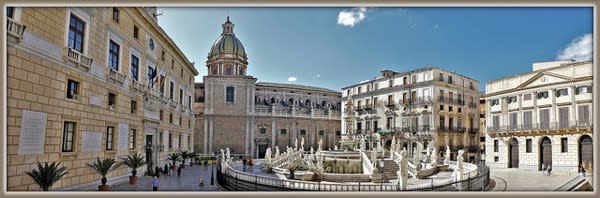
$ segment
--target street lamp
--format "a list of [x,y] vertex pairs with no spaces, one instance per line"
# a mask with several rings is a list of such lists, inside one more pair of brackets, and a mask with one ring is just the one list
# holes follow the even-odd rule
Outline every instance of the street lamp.
[[[211,183],[209,184],[214,185],[214,164],[211,163]],[[212,160],[212,155],[214,154],[211,154],[211,158]]]

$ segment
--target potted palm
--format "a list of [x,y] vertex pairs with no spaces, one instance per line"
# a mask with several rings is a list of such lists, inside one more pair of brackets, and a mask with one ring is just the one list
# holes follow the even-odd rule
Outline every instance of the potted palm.
[[168,154],[168,156],[167,160],[171,160],[173,163],[172,170],[175,170],[176,169],[175,165],[176,161],[182,160],[181,159],[181,153],[177,152],[172,153]]
[[103,184],[98,186],[100,191],[108,191],[110,185],[106,185],[107,181],[106,175],[117,168],[118,168],[119,165],[114,158],[105,158],[101,160],[98,156],[96,162],[92,164],[88,163],[86,163],[87,166],[93,169],[99,174],[102,176],[101,183]]
[[137,168],[138,168],[146,164],[145,160],[144,162],[144,157],[136,152],[132,155],[129,155],[120,159],[122,160],[121,164],[123,164],[132,169],[131,174],[132,174],[129,178],[130,184],[136,184],[137,178],[136,176],[137,172]]
[[187,151],[179,151],[180,154],[182,159],[182,168],[185,168],[185,163],[186,161],[189,157],[189,152]]
[[39,161],[37,165],[37,170],[32,170],[31,172],[25,171],[25,173],[31,177],[40,188],[43,191],[48,191],[51,186],[58,181],[65,175],[68,174],[65,166],[59,167],[62,162],[53,162],[49,164],[48,162],[44,162],[43,166]]

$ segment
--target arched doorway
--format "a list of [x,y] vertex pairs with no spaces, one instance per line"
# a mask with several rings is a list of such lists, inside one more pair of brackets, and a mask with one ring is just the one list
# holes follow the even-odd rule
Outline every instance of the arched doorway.
[[587,169],[592,161],[593,161],[593,140],[590,136],[586,135],[583,135],[580,139],[578,144],[579,150],[579,164],[584,163]]
[[541,167],[543,163],[547,168],[547,166],[552,165],[552,145],[551,141],[548,137],[544,137],[541,142],[540,145],[540,159],[539,170],[541,170]]
[[386,150],[390,150],[391,148],[392,140],[388,140],[385,142],[384,149]]
[[512,138],[508,148],[509,152],[508,154],[509,156],[509,161],[508,168],[518,168],[519,161],[519,157],[518,142],[516,138]]

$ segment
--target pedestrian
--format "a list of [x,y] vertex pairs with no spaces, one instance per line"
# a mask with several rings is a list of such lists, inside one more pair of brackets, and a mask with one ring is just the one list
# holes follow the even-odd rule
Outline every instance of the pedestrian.
[[546,171],[545,173],[546,169],[546,168],[545,164],[542,164],[541,170],[542,168],[542,174],[545,175],[546,175]]
[[581,162],[580,167],[580,172],[583,177],[587,176],[586,175],[585,164],[584,162]]
[[168,163],[164,165],[164,167],[163,174],[168,175]]
[[158,190],[159,180],[157,176],[154,176],[152,181],[153,191],[157,191]]
[[180,176],[182,170],[182,166],[180,164],[177,169],[177,177],[181,177]]
[[547,174],[549,177],[550,175],[552,170],[552,166],[550,165],[548,165]]
[[204,186],[204,177],[202,174],[200,177],[200,181],[199,186]]
[[168,176],[172,175],[172,168],[171,164],[168,164],[167,172],[168,170],[167,175],[170,175]]
[[246,171],[246,168],[247,162],[246,158],[243,158],[242,163],[243,161],[243,171]]
[[159,165],[155,166],[155,176],[159,177],[157,176],[159,176],[159,171],[160,171],[158,166]]
[[248,159],[249,171],[252,172],[253,168],[252,170],[253,165],[252,158],[248,157]]

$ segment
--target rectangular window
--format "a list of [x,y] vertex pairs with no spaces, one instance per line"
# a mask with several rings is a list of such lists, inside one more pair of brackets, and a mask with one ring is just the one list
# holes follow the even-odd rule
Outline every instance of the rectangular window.
[[440,111],[444,110],[444,105],[440,105],[439,111],[440,109]]
[[499,157],[498,156],[494,156],[494,162],[499,162]]
[[304,135],[302,136],[306,135],[306,130],[300,130],[300,135]]
[[440,116],[439,121],[440,122],[439,125],[441,130],[445,130],[445,118],[444,116]]
[[7,7],[6,14],[8,15],[5,15],[9,18],[14,18],[14,9],[15,11],[14,7]]
[[319,130],[318,135],[320,136],[324,135],[324,131],[323,130]]
[[154,85],[153,80],[155,76],[153,75],[156,75],[155,72],[154,68],[150,67],[152,66],[148,66],[147,75],[148,73],[148,85],[149,87]]
[[393,95],[388,95],[388,105],[393,105],[394,104],[393,99]]
[[582,105],[578,106],[578,126],[590,126],[591,121],[589,118],[589,106],[587,105]]
[[500,116],[498,115],[494,115],[492,118],[492,125],[493,131],[498,131],[500,128]]
[[132,55],[131,58],[131,77],[134,81],[138,81],[138,77],[139,59],[134,55]]
[[539,124],[540,129],[549,129],[549,109],[541,109],[543,110],[539,110]]
[[234,102],[234,87],[226,87],[226,102]]
[[169,115],[169,123],[171,123],[172,125],[173,121],[173,115],[171,112]]
[[179,93],[179,104],[183,105],[183,97],[184,99],[183,94],[183,89],[180,88]]
[[453,83],[452,76],[448,76],[448,83],[452,84]]
[[[165,52],[163,51],[161,51],[161,60],[164,61],[165,59]],[[173,69],[173,64],[172,67]]]
[[406,85],[408,81],[407,77],[403,77],[403,85]]
[[357,94],[361,93],[361,88],[363,87],[358,87],[358,89]]
[[532,151],[532,139],[526,139],[526,153],[531,153]]
[[443,81],[444,80],[443,75],[442,73],[439,73],[439,81]]
[[67,86],[67,90],[66,97],[69,99],[78,99],[79,91],[78,92],[79,87],[79,83],[76,81],[69,79],[68,80]]
[[529,93],[525,94],[523,94],[523,99],[524,101],[528,101],[531,100],[531,94]]
[[135,149],[136,137],[136,129],[131,129],[131,130],[129,134],[129,149]]
[[132,100],[131,103],[131,113],[134,114],[136,113],[137,109],[137,102],[134,100]]
[[494,152],[498,152],[498,140],[494,140],[493,150]]
[[163,110],[160,110],[159,113],[159,118],[162,122],[163,118]]
[[168,135],[168,147],[171,148],[173,147],[172,136],[172,135],[170,132]]
[[517,114],[516,112],[514,113],[510,113],[509,116],[509,129],[512,130],[516,130],[517,128]]
[[266,134],[266,128],[260,128],[260,134]]
[[493,99],[492,101],[491,99],[491,104],[489,105],[494,106],[499,104],[499,99]]
[[170,82],[170,93],[169,97],[172,101],[174,97],[174,83],[172,82]]
[[523,129],[526,130],[531,130],[532,128],[532,111],[526,111],[524,112],[523,113]]
[[116,99],[116,95],[112,93],[109,93],[108,96],[108,104],[110,108],[114,108],[115,107]]
[[580,86],[575,89],[575,94],[577,95],[587,93],[592,93],[592,91],[591,86]]
[[72,14],[70,16],[69,26],[68,39],[68,47],[73,49],[81,53],[83,53],[84,41],[85,23],[81,19],[76,16]]
[[133,34],[134,38],[138,39],[138,34],[139,28],[135,25],[134,24],[133,30]]
[[566,138],[561,138],[561,152],[563,153],[568,152],[568,139]]
[[107,128],[106,145],[106,150],[113,150],[113,145],[114,131],[114,127],[112,126],[108,126]]
[[281,129],[280,132],[281,135],[286,135],[287,131],[286,133],[286,129]]
[[166,79],[165,80],[165,75],[160,75],[159,80],[159,90],[162,96],[163,94],[164,96],[165,85],[164,83]]
[[75,122],[64,121],[63,135],[62,148],[62,152],[73,152],[74,150],[74,141],[75,137],[74,136],[76,124]]
[[559,108],[559,128],[565,128],[569,127],[569,107],[561,107],[563,108]]
[[568,96],[568,89],[566,88],[562,88],[564,89],[558,89],[556,92],[556,97],[567,96]]
[[377,107],[378,103],[378,98],[376,97],[374,97],[373,102],[373,107]]
[[119,69],[119,52],[120,48],[119,44],[115,43],[114,41],[110,40],[109,49],[109,58],[108,65],[110,69],[118,71]]
[[542,92],[538,92],[537,95],[537,99],[543,99],[548,98],[548,91],[544,91]]
[[458,113],[461,113],[462,111],[462,109],[460,108],[458,108]]
[[115,7],[113,7],[112,16],[113,20],[118,23],[119,21],[119,9]]
[[508,97],[508,99],[507,103],[510,104],[514,102],[517,102],[517,97],[515,96],[511,96],[513,97]]

